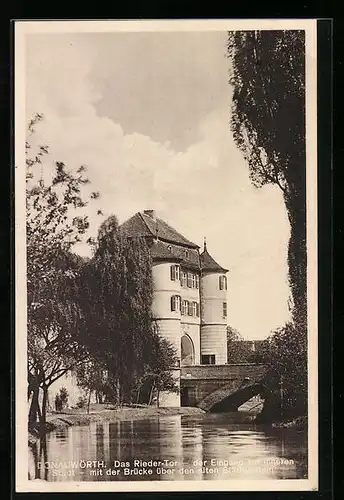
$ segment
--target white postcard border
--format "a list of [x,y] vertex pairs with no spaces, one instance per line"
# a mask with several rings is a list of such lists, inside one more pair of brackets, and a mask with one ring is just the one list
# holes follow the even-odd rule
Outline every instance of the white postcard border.
[[[15,272],[16,307],[15,314],[15,344],[16,348],[15,387],[16,394],[15,407],[15,436],[16,492],[56,492],[195,491],[307,491],[318,489],[318,331],[317,222],[317,61],[316,57],[317,37],[315,19],[275,19],[261,20],[230,20],[131,20],[109,21],[15,21],[15,62],[14,67],[15,123]],[[25,137],[26,133],[25,104],[25,37],[31,33],[96,32],[177,31],[281,30],[282,29],[303,29],[306,33],[306,122],[307,208],[307,251],[308,337],[308,417],[309,421],[308,440],[308,480],[280,480],[151,481],[51,482],[28,480],[28,457],[27,404],[26,400],[27,384],[26,282],[25,189]]]

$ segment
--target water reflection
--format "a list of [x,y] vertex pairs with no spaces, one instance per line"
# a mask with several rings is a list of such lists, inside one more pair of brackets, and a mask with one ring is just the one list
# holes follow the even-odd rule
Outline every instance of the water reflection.
[[51,481],[170,480],[267,479],[290,479],[305,478],[307,474],[306,452],[307,446],[306,433],[288,429],[272,429],[245,423],[231,423],[231,414],[208,414],[197,416],[185,416],[159,417],[142,420],[93,423],[87,426],[74,426],[48,434],[46,442],[42,441],[30,448],[29,477]]

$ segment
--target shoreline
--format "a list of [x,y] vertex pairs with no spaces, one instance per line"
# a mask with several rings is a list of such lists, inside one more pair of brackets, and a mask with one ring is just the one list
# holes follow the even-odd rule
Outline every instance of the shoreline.
[[[76,410],[67,410],[48,414],[47,416],[44,435],[56,430],[78,425],[87,425],[93,422],[105,422],[111,420],[117,420],[121,421],[132,420],[141,420],[146,418],[164,416],[187,415],[200,415],[206,413],[202,409],[194,407],[174,407],[168,408],[146,407],[124,407],[115,409],[114,408],[96,409],[86,413]],[[28,444],[32,445],[37,442],[40,438],[39,426],[29,430],[28,439]]]
[[[147,418],[163,416],[188,415],[201,415],[207,413],[203,410],[196,407],[173,407],[169,408],[145,407],[124,407],[120,408],[106,407],[99,405],[95,408],[91,409],[89,413],[85,413],[84,410],[69,409],[59,412],[55,412],[48,414],[44,431],[42,435],[44,436],[53,431],[73,426],[84,425],[88,425],[94,422],[104,422],[112,420],[124,421],[133,420],[141,420]],[[296,430],[302,430],[307,428],[307,417],[302,416],[290,420],[282,421],[274,421],[269,424],[272,428],[279,429],[292,428]],[[41,437],[38,425],[28,430],[28,442],[29,446],[34,445]]]

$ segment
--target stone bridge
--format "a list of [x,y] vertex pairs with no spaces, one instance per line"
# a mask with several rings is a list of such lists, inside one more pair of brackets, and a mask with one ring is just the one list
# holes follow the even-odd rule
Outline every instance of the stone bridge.
[[181,367],[181,406],[195,406],[207,411],[235,411],[240,406],[253,397],[259,394],[264,398],[272,385],[276,383],[275,376],[270,370],[268,366],[263,364],[248,364],[241,364],[186,366]]

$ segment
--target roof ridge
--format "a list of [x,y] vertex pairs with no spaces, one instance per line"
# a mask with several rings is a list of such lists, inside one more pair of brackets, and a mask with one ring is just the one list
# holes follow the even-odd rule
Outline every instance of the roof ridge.
[[173,227],[167,222],[163,219],[159,218],[156,219],[160,221],[160,222],[166,225],[170,230],[174,232],[184,240],[186,240],[185,241],[184,245],[188,245],[194,247],[200,248],[198,245],[187,238],[181,233]]
[[153,236],[155,236],[151,230],[148,224],[147,224],[143,215],[144,215],[143,213],[139,211],[138,213],[141,219],[148,230],[151,234]]

